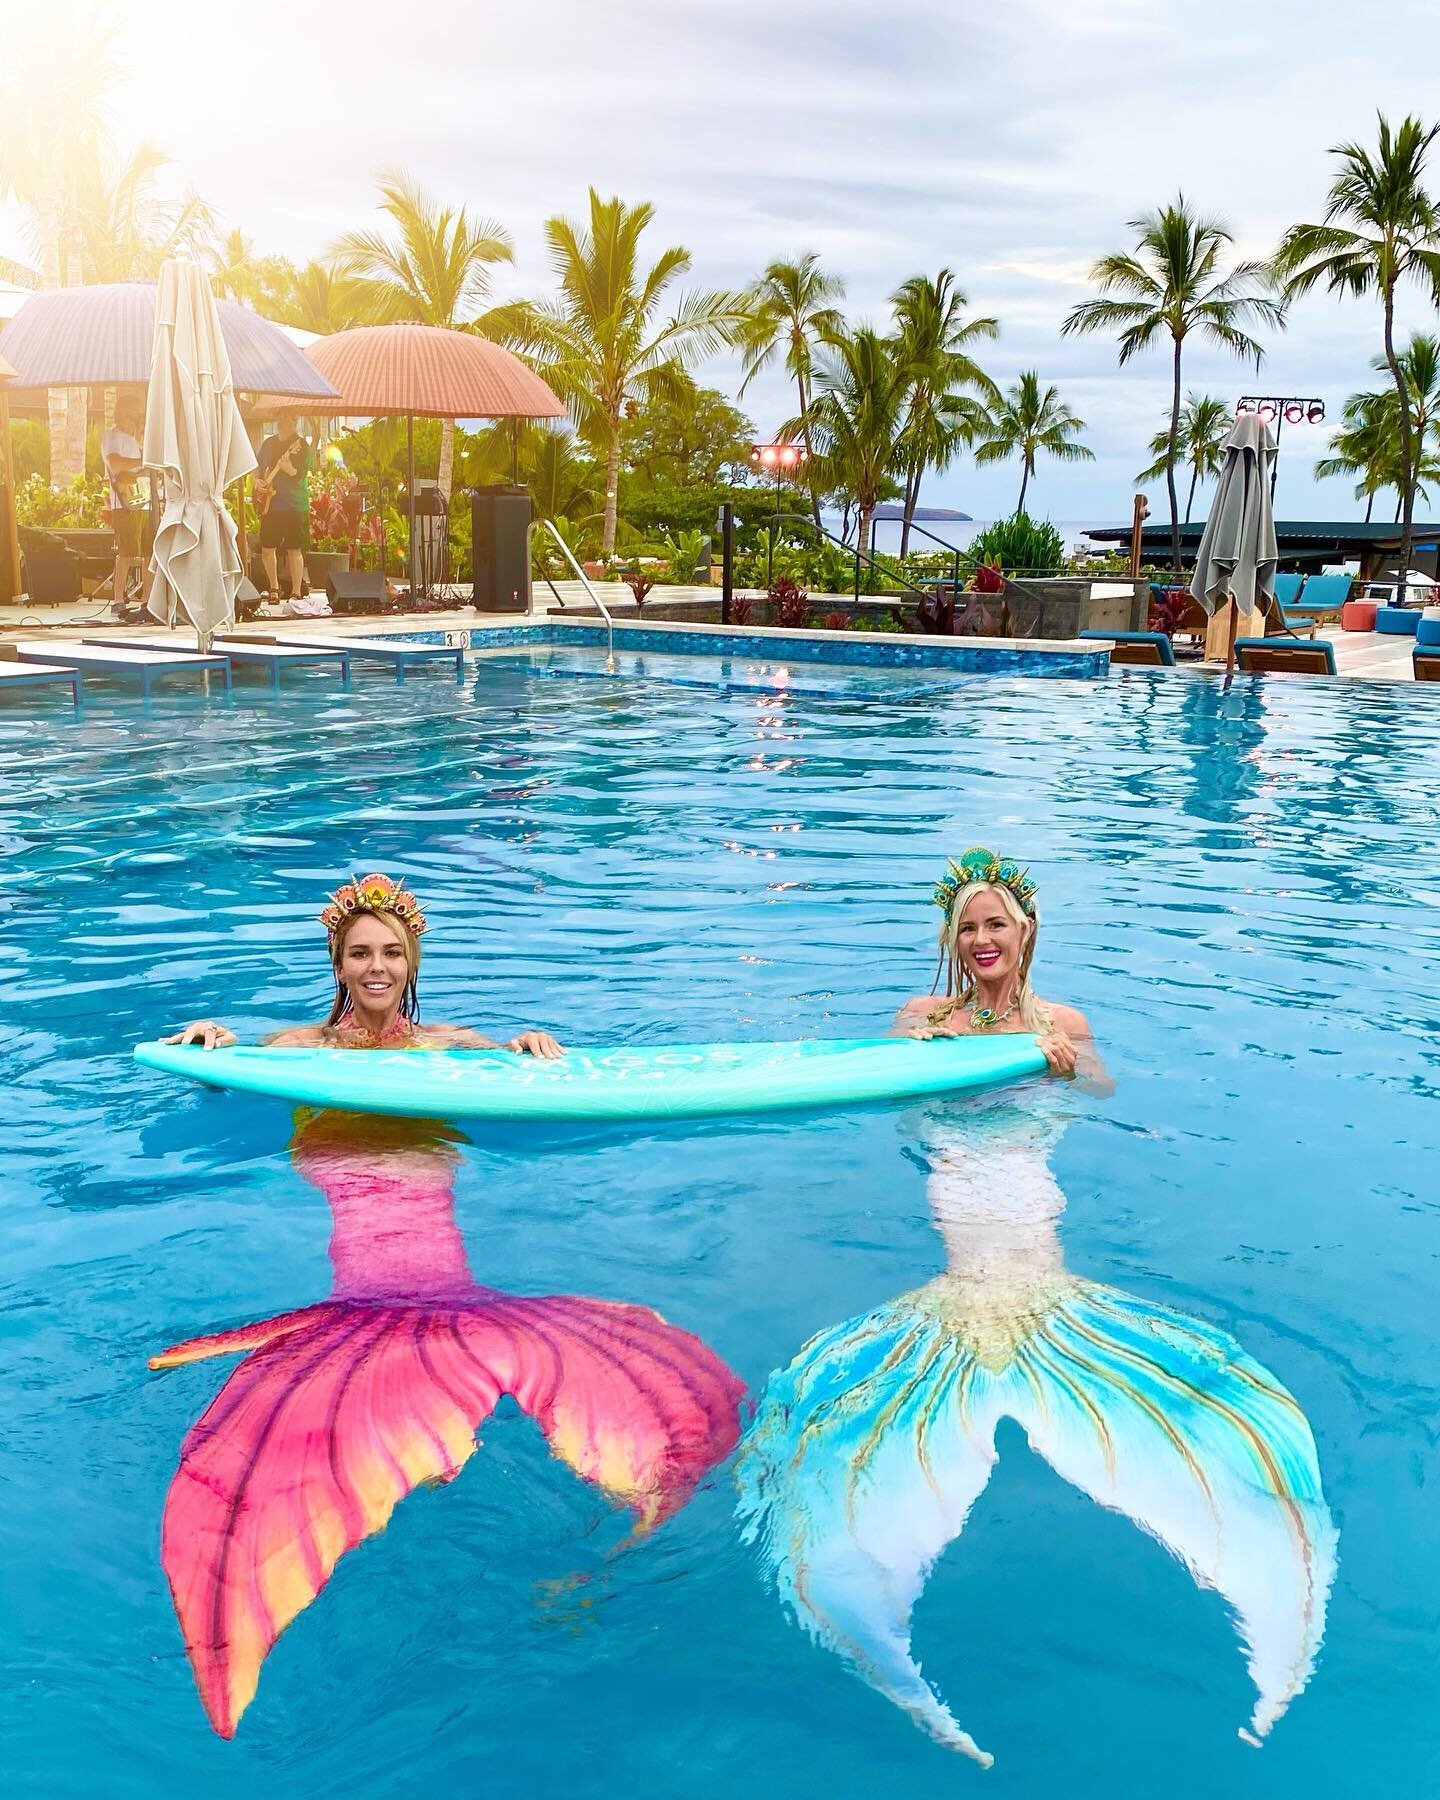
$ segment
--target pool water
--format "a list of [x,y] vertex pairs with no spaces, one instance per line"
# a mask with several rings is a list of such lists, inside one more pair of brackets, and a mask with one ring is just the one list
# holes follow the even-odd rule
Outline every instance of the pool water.
[[[49,1797],[378,1793],[910,1795],[1336,1796],[1435,1793],[1440,1556],[1436,1528],[1436,1089],[1440,1071],[1440,711],[1409,687],[1131,675],[1089,684],[807,669],[792,684],[674,657],[600,681],[598,658],[541,651],[481,660],[466,681],[314,678],[213,706],[180,692],[0,713],[0,917],[8,1094],[0,1454],[4,1666],[0,1735],[10,1791]],[[322,1013],[329,994],[316,911],[335,880],[376,866],[404,876],[427,905],[426,1014],[598,1043],[864,1034],[931,980],[932,882],[947,856],[980,841],[1027,861],[1041,883],[1040,990],[1087,1009],[1119,1086],[1103,1101],[1044,1085],[974,1102],[655,1127],[401,1133],[325,1120],[299,1132],[283,1104],[184,1087],[134,1069],[129,1045],[194,1015],[220,1015],[244,1035]],[[301,1310],[273,1332],[152,1373],[154,1353]],[[250,1468],[219,1582],[209,1552],[226,1469]]]

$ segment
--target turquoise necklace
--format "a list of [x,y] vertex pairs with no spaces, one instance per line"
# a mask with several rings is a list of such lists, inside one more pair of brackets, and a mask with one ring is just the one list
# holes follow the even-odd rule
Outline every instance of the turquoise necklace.
[[986,1031],[991,1030],[1006,1022],[1015,1012],[1019,1002],[1018,991],[1005,1011],[997,1014],[994,1009],[986,1006],[977,1006],[971,1009],[970,1018],[972,1031]]

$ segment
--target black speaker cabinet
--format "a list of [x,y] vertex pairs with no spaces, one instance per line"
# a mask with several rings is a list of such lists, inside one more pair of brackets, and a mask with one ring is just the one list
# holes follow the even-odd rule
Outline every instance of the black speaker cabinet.
[[352,613],[376,613],[384,610],[385,598],[384,578],[379,571],[340,570],[331,572],[326,578],[326,592],[332,611],[338,614]]
[[529,612],[531,608],[529,555],[530,497],[525,489],[507,486],[490,486],[472,491],[472,546],[473,604],[477,610],[488,612]]

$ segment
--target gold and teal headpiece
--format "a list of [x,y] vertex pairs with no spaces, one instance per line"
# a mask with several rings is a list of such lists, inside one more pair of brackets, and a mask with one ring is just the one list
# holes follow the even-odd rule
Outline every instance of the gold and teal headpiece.
[[950,860],[946,873],[935,886],[934,898],[949,921],[958,897],[966,888],[979,884],[1004,886],[1010,891],[1027,917],[1035,917],[1037,886],[1026,871],[1012,860],[998,857],[987,849],[977,847],[967,851],[958,861]]

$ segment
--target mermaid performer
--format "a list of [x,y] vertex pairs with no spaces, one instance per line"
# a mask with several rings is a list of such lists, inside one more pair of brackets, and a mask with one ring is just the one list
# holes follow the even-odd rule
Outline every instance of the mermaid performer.
[[540,1425],[556,1457],[633,1512],[637,1532],[648,1532],[684,1505],[700,1479],[736,1442],[742,1384],[702,1341],[642,1306],[569,1295],[518,1297],[474,1282],[454,1215],[455,1134],[425,1122],[332,1113],[301,1114],[292,1149],[297,1169],[325,1194],[333,1215],[331,1298],[257,1323],[178,1343],[149,1360],[155,1370],[240,1351],[243,1359],[186,1437],[163,1511],[162,1558],[199,1694],[214,1731],[231,1738],[257,1687],[261,1664],[280,1632],[317,1597],[341,1556],[384,1527],[396,1503],[421,1483],[452,1481],[476,1448],[475,1432],[505,1394]]
[[[1056,1227],[1066,1204],[1049,1162],[1067,1121],[1060,1090],[1037,1088],[1024,1097],[993,1096],[926,1109],[920,1131],[928,1165],[927,1196],[946,1251],[946,1270],[919,1289],[815,1337],[766,1385],[738,1462],[740,1516],[782,1598],[805,1629],[940,1741],[988,1766],[992,1762],[921,1673],[910,1646],[910,1614],[936,1558],[960,1534],[997,1458],[993,1440],[1001,1417],[1013,1418],[1056,1472],[1103,1506],[1126,1515],[1166,1546],[1200,1585],[1217,1589],[1233,1607],[1257,1696],[1243,1739],[1258,1744],[1306,1684],[1321,1641],[1337,1546],[1309,1426],[1291,1394],[1226,1333],[1176,1311],[1070,1273]],[[964,906],[967,882],[945,883],[938,897],[947,914],[941,944],[957,941],[951,911]]]
[[[548,1059],[563,1055],[562,1045],[547,1031],[524,1031],[501,1044],[469,1028],[443,1023],[419,1023],[418,978],[426,917],[414,895],[378,871],[339,887],[319,916],[329,936],[329,955],[336,986],[329,1015],[324,1024],[283,1028],[264,1041],[273,1046],[358,1048],[498,1048]],[[160,1041],[181,1044],[194,1043],[207,1050],[235,1045],[236,1034],[214,1020],[198,1020]]]

